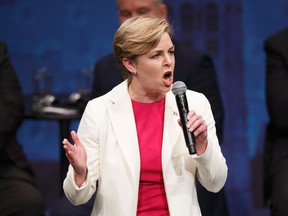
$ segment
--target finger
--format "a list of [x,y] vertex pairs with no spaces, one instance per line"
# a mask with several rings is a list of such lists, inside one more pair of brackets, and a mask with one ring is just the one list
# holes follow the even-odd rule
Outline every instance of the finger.
[[194,132],[194,135],[197,136],[201,134],[205,135],[206,133],[207,135],[207,126],[204,120],[202,120],[202,123],[198,126]]
[[67,160],[68,159],[70,164],[73,164],[73,160],[74,162],[73,157],[70,153],[71,152],[68,153],[67,151],[66,156]]
[[68,145],[70,143],[65,137],[62,142],[63,144]]
[[63,143],[63,147],[66,153],[71,152],[72,152],[74,148],[73,144],[72,144],[66,139],[64,139],[62,143]]
[[78,136],[76,132],[75,131],[71,131],[71,136],[75,144],[78,145],[80,144],[80,141]]
[[64,146],[68,146],[72,144],[70,143],[65,137],[62,142],[63,146],[64,148]]
[[197,130],[200,126],[201,128],[201,125],[205,124],[205,122],[200,115],[195,115],[190,119],[189,120],[187,124],[187,128],[188,126],[189,131],[194,131],[194,133],[196,129]]
[[187,124],[185,125],[189,128],[192,128],[192,126],[195,130],[196,127],[195,122],[198,120],[199,116],[195,114],[193,115],[188,115]]
[[70,146],[64,145],[63,144],[63,148],[66,154],[72,152],[72,150],[68,147]]
[[194,110],[190,110],[187,116],[187,117],[188,122],[190,118],[191,119],[194,115],[196,115],[195,111]]
[[197,136],[203,132],[204,128],[205,127],[200,126],[198,127],[193,131],[195,136],[197,137]]

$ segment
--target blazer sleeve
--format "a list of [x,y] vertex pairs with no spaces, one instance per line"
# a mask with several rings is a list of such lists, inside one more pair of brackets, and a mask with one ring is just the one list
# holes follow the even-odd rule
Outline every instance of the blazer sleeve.
[[[207,129],[208,139],[208,144],[206,150],[203,155],[199,156],[196,155],[192,156],[195,160],[197,168],[197,178],[205,188],[209,191],[214,192],[218,192],[224,185],[226,181],[228,173],[228,169],[225,158],[222,153],[216,133],[215,125],[215,121],[212,113],[210,104],[206,97],[205,97],[201,93],[198,100],[189,96],[187,91],[189,103],[192,104],[194,103],[194,107],[198,107],[197,108],[196,112],[201,114],[203,118],[206,122],[208,127]],[[200,106],[199,108],[199,104],[203,104]]]
[[98,105],[95,106],[91,105],[95,102],[89,101],[82,116],[77,133],[81,142],[84,146],[86,151],[87,157],[87,168],[88,172],[86,181],[79,187],[76,185],[74,177],[74,172],[73,168],[70,163],[68,170],[67,175],[63,183],[63,187],[65,195],[72,204],[77,205],[83,204],[87,202],[92,196],[95,193],[97,186],[96,182],[98,181],[100,170],[99,172],[100,157],[99,130],[99,122],[103,122],[97,114]]

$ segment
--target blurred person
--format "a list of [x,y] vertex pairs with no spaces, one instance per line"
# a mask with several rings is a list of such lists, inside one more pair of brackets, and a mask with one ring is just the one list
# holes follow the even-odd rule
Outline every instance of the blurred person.
[[[173,39],[173,42],[176,48],[175,53],[177,61],[175,68],[174,79],[183,81],[189,89],[203,93],[209,100],[216,123],[216,132],[221,145],[223,139],[224,121],[224,110],[214,64],[210,56],[196,49],[182,44],[178,41]],[[91,96],[92,98],[100,96],[106,93],[119,83],[123,81],[123,78],[116,65],[113,54],[111,53],[99,60],[94,67],[94,78]],[[145,15],[156,17],[167,18],[168,16],[168,12],[167,5],[160,0],[117,0],[118,16],[120,24],[129,18],[136,16]],[[197,187],[197,191],[201,209],[204,216],[228,216],[228,208],[224,189],[222,189],[217,193],[212,193],[208,191],[198,182]]]
[[276,33],[265,40],[264,44],[264,48],[266,55],[266,101],[269,118],[269,123],[266,132],[266,140],[264,154],[264,180],[265,192],[264,190],[265,199],[269,204],[272,216],[284,216],[288,215],[288,210],[287,206],[288,200],[288,184],[287,186],[288,178],[288,117],[287,113],[288,107],[288,27],[283,30]]
[[190,109],[187,118],[187,125],[182,125],[195,135],[197,154],[189,155],[179,120],[179,115],[175,97],[170,90],[173,82],[175,61],[174,54],[174,45],[171,39],[172,35],[172,28],[166,19],[139,16],[126,20],[119,28],[114,37],[114,53],[117,64],[121,71],[125,80],[119,84],[106,94],[89,101],[82,116],[77,133],[72,130],[71,135],[74,145],[66,139],[63,140],[63,146],[70,164],[63,186],[65,194],[72,204],[77,205],[88,202],[96,191],[96,197],[91,215],[187,215],[202,215],[197,199],[196,184],[196,178],[208,191],[217,192],[224,186],[227,176],[227,168],[226,161],[221,151],[216,133],[215,123],[209,102],[204,95],[195,91],[187,90],[186,94]]
[[0,41],[0,117],[1,121],[0,126],[0,215],[29,216],[37,216],[44,215],[45,206],[42,196],[36,186],[33,172],[23,150],[16,137],[18,128],[20,127],[24,114],[24,102],[21,87],[16,73],[10,62],[8,55],[7,47],[5,41]]

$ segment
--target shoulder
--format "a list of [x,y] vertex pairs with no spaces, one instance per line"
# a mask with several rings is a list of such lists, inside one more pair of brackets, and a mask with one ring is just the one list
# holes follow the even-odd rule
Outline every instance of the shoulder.
[[202,93],[190,90],[187,90],[186,93],[187,98],[189,106],[189,109],[192,109],[196,111],[196,113],[198,113],[204,116],[208,113],[211,113],[211,107],[209,102],[206,96]]
[[173,41],[173,42],[175,46],[175,57],[177,62],[176,66],[176,68],[178,63],[178,66],[180,61],[180,64],[189,65],[196,65],[192,67],[212,67],[213,65],[213,61],[211,56],[207,53],[194,47],[187,45],[184,44],[178,41]]
[[[113,85],[115,83],[114,80],[117,79],[118,81],[120,76],[120,82],[121,80],[121,73],[119,73],[118,77],[115,73],[115,71],[118,71],[114,57],[115,56],[111,53],[110,53],[101,58],[97,61],[96,62],[94,69],[94,73],[98,76],[105,78],[109,75],[106,74],[110,73],[112,77],[111,76],[109,81],[106,82],[113,82],[112,87]],[[113,77],[112,75],[113,72]]]
[[209,57],[208,53],[205,52],[201,50],[191,46],[185,44],[178,41],[173,41],[173,42],[175,46],[175,55],[179,55],[188,57],[190,58],[199,59],[207,57]]
[[187,89],[186,94],[188,99],[192,100],[190,101],[194,100],[196,104],[197,103],[207,103],[208,101],[208,100],[204,94],[199,92]]
[[0,39],[0,47],[1,51],[6,49],[7,45],[5,41],[1,41]]
[[96,63],[96,65],[103,64],[110,64],[115,62],[113,53],[110,53],[106,55],[99,59]]
[[266,50],[269,49],[284,49],[288,50],[288,27],[268,37],[264,42],[264,47]]
[[121,82],[121,83],[117,85],[111,90],[105,94],[101,96],[95,98],[89,101],[86,107],[91,106],[96,108],[94,109],[102,108],[106,109],[108,107],[114,104],[118,101],[122,99],[123,97],[127,97],[128,93],[127,88],[127,84],[128,86],[127,80],[125,80]]
[[1,58],[2,60],[2,55],[6,54],[7,52],[7,46],[6,42],[2,41],[0,41],[0,52]]

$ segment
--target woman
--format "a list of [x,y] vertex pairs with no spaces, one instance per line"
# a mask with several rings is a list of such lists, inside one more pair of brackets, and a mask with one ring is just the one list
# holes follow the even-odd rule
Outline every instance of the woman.
[[172,28],[165,19],[144,17],[130,18],[122,24],[117,31],[114,38],[114,52],[116,60],[126,80],[117,86],[108,93],[89,102],[82,117],[77,134],[72,130],[71,135],[75,144],[73,146],[67,139],[63,139],[63,147],[71,164],[64,182],[64,190],[67,197],[75,206],[87,202],[97,189],[92,215],[185,215],[201,215],[196,193],[195,182],[196,176],[209,191],[216,192],[220,190],[225,183],[227,175],[227,168],[225,160],[221,152],[216,134],[215,124],[208,100],[201,94],[187,90],[187,97],[191,110],[187,116],[188,121],[186,127],[195,134],[197,155],[190,155],[186,147],[182,130],[179,124],[179,117],[175,97],[170,90],[173,82],[173,75],[175,63],[174,54],[174,47],[171,40],[172,34]]

